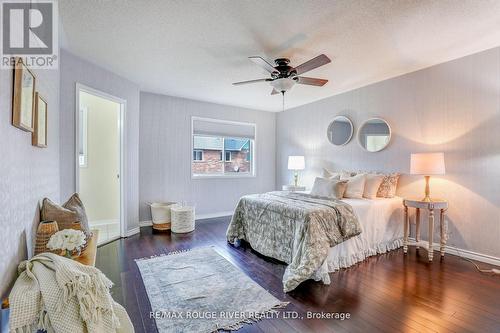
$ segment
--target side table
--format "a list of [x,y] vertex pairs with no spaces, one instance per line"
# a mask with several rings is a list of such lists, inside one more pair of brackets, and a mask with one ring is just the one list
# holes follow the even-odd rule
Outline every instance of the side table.
[[441,257],[444,257],[446,241],[446,230],[445,213],[448,208],[448,202],[444,200],[434,199],[431,201],[427,201],[406,199],[403,201],[404,209],[404,231],[403,248],[405,255],[408,250],[409,224],[409,220],[408,207],[416,208],[416,227],[415,244],[418,248],[420,244],[420,210],[423,209],[428,210],[429,214],[428,222],[429,238],[427,247],[428,251],[428,258],[430,262],[433,260],[433,236],[435,217],[434,210],[440,210],[440,232],[441,236],[440,243],[440,249]]

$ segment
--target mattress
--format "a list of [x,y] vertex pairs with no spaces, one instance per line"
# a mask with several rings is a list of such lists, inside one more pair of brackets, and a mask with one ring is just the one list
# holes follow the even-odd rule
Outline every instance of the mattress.
[[352,207],[359,220],[363,231],[357,236],[353,237],[334,247],[330,248],[328,256],[320,271],[333,272],[341,268],[347,268],[361,261],[370,256],[396,249],[402,246],[403,240],[403,216],[404,212],[402,203],[403,199],[399,197],[392,198],[360,199],[341,199]]

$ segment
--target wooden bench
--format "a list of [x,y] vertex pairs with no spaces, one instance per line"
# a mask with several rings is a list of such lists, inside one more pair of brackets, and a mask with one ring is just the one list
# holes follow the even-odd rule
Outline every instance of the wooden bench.
[[90,266],[95,266],[96,257],[97,251],[97,244],[98,240],[99,230],[95,229],[92,229],[91,231],[93,235],[89,241],[89,242],[86,248],[81,254],[81,255],[73,260],[77,261],[82,264]]
[[[99,230],[93,228],[91,231],[93,235],[90,240],[86,248],[79,257],[73,259],[82,264],[90,266],[95,266],[97,250],[97,244],[98,240]],[[5,309],[9,308],[9,302],[8,298],[2,300],[1,309]]]

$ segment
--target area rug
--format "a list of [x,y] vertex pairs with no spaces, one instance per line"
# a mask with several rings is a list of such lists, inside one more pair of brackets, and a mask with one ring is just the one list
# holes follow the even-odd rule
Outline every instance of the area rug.
[[276,314],[276,309],[285,307],[288,303],[277,299],[247,276],[211,247],[202,247],[183,252],[136,260],[148,295],[152,310],[151,316],[155,319],[159,333],[175,332],[206,333],[220,330],[238,330],[246,323],[250,324],[256,321]]

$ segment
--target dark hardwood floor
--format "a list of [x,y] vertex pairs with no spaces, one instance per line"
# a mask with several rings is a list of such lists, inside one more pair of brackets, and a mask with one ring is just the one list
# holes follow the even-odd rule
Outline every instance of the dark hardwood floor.
[[286,311],[296,311],[305,317],[308,311],[321,312],[349,312],[351,318],[347,320],[317,319],[266,319],[251,325],[247,325],[238,332],[500,332],[500,277],[482,274],[475,270],[472,264],[448,253],[442,262],[436,252],[434,263],[428,263],[425,249],[419,254],[413,246],[406,257],[401,250],[373,257],[349,269],[330,274],[332,282],[329,286],[313,281],[306,281],[295,290],[287,294],[283,293],[281,281],[285,266],[271,259],[260,256],[248,247],[234,248],[226,243],[225,232],[230,217],[197,221],[196,231],[187,235],[169,234],[153,234],[151,228],[141,228],[140,234],[104,245],[98,249],[96,266],[104,272],[115,284],[112,290],[114,299],[126,307],[137,332],[157,332],[154,320],[149,318],[150,306],[140,274],[134,259],[185,249],[211,245],[227,259],[280,300],[291,302]]

